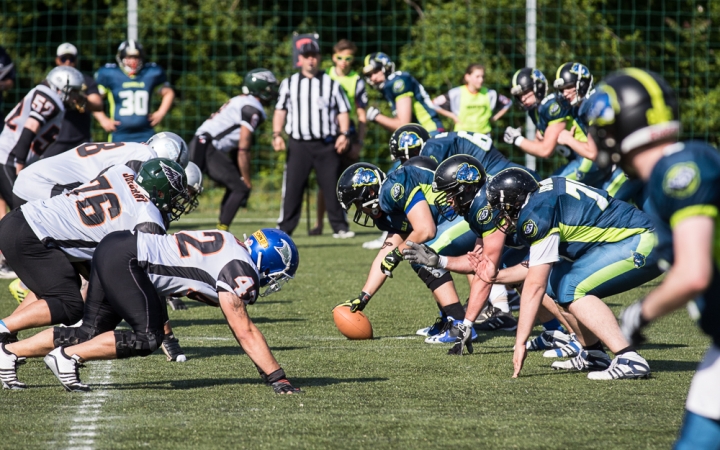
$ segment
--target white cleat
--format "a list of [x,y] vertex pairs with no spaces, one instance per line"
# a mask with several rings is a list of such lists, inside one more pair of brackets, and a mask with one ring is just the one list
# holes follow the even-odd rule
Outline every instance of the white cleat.
[[563,361],[557,361],[552,363],[551,368],[558,370],[581,371],[601,371],[608,368],[611,363],[609,356],[604,351],[596,350],[582,350],[577,356],[569,360]]
[[615,357],[612,361],[608,369],[596,372],[592,372],[588,374],[588,378],[592,380],[605,380],[649,378],[651,373],[649,365],[645,359],[636,352],[628,352]]
[[58,347],[45,356],[44,361],[46,365],[58,379],[65,389],[70,392],[85,392],[91,390],[89,386],[80,382],[79,372],[79,368],[83,366],[78,355],[72,355],[72,357],[67,357],[64,353],[62,347]]
[[5,345],[0,343],[0,382],[2,382],[3,389],[16,390],[22,390],[27,387],[25,383],[20,382],[17,378],[17,366],[26,362],[24,357],[19,357],[5,349]]
[[543,357],[548,358],[569,358],[577,356],[583,349],[582,345],[580,343],[576,338],[574,334],[570,335],[570,340],[566,344],[550,350],[548,350],[543,353]]

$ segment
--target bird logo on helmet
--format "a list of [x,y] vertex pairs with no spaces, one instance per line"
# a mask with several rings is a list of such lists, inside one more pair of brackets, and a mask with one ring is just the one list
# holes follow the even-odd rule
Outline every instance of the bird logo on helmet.
[[[558,101],[565,104],[569,103],[570,106],[574,106],[581,102],[588,94],[592,90],[593,82],[593,77],[589,69],[583,64],[573,62],[569,62],[560,66],[557,71],[556,78],[553,84],[554,89],[559,90]],[[562,90],[573,88],[573,86],[576,90],[575,95],[573,99],[569,101],[564,96]]]
[[371,75],[377,71],[382,70],[386,78],[395,71],[395,65],[387,55],[381,52],[368,54],[365,58],[362,72],[366,82],[377,89],[381,89],[384,87],[385,81],[379,83],[375,83],[370,79]]
[[364,167],[360,167],[355,171],[355,175],[353,177],[353,187],[371,186],[379,184],[379,180],[376,173],[372,170]]
[[462,163],[459,167],[455,179],[460,183],[474,183],[478,181],[480,177],[480,173],[477,167],[472,166],[466,163]]

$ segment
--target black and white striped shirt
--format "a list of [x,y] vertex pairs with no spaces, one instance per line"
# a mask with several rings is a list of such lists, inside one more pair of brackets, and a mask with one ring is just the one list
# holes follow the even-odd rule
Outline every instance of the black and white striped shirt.
[[299,72],[283,80],[280,85],[278,101],[275,108],[279,110],[287,110],[285,132],[295,140],[307,140],[324,139],[330,136],[338,136],[338,127],[336,117],[339,113],[348,113],[350,109],[350,103],[340,84],[333,80],[325,72],[319,71],[314,78],[307,78]]

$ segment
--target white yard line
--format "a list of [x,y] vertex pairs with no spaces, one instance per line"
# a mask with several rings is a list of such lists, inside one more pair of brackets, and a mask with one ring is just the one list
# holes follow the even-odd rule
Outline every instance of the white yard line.
[[112,360],[87,364],[93,370],[84,381],[94,389],[87,393],[74,393],[70,395],[82,395],[83,398],[73,415],[72,424],[66,435],[66,448],[74,450],[91,450],[95,448],[95,440],[99,434],[100,422],[102,418],[102,408],[110,393],[103,387],[112,383]]

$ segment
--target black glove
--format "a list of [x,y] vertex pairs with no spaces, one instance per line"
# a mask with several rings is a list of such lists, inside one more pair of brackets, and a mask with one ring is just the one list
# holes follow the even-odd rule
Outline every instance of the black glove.
[[404,258],[412,263],[424,265],[433,268],[438,267],[439,260],[440,258],[436,251],[424,244],[417,244],[408,240],[405,245],[409,246],[402,253]]
[[287,379],[282,367],[269,375],[266,375],[260,368],[256,366],[261,377],[267,386],[271,386],[276,394],[282,394],[303,393],[300,389],[293,387]]
[[474,350],[472,343],[472,326],[467,326],[461,323],[456,326],[456,330],[451,330],[451,334],[455,332],[458,334],[454,346],[448,351],[448,355],[462,356],[465,348],[469,352],[467,353],[472,354]]
[[353,299],[347,301],[336,306],[336,307],[345,306],[350,307],[351,312],[354,313],[358,311],[363,311],[369,302],[372,296],[362,291],[359,296]]
[[188,308],[186,304],[178,297],[170,297],[170,296],[166,298],[166,300],[169,307],[173,310],[187,310]]
[[644,299],[643,299],[632,304],[620,313],[620,327],[623,334],[630,344],[631,345],[639,345],[646,341],[646,338],[642,332],[642,329],[650,322],[642,317],[642,303]]
[[384,259],[381,263],[381,270],[383,274],[391,278],[392,278],[392,272],[399,264],[404,258],[397,247],[387,254]]

